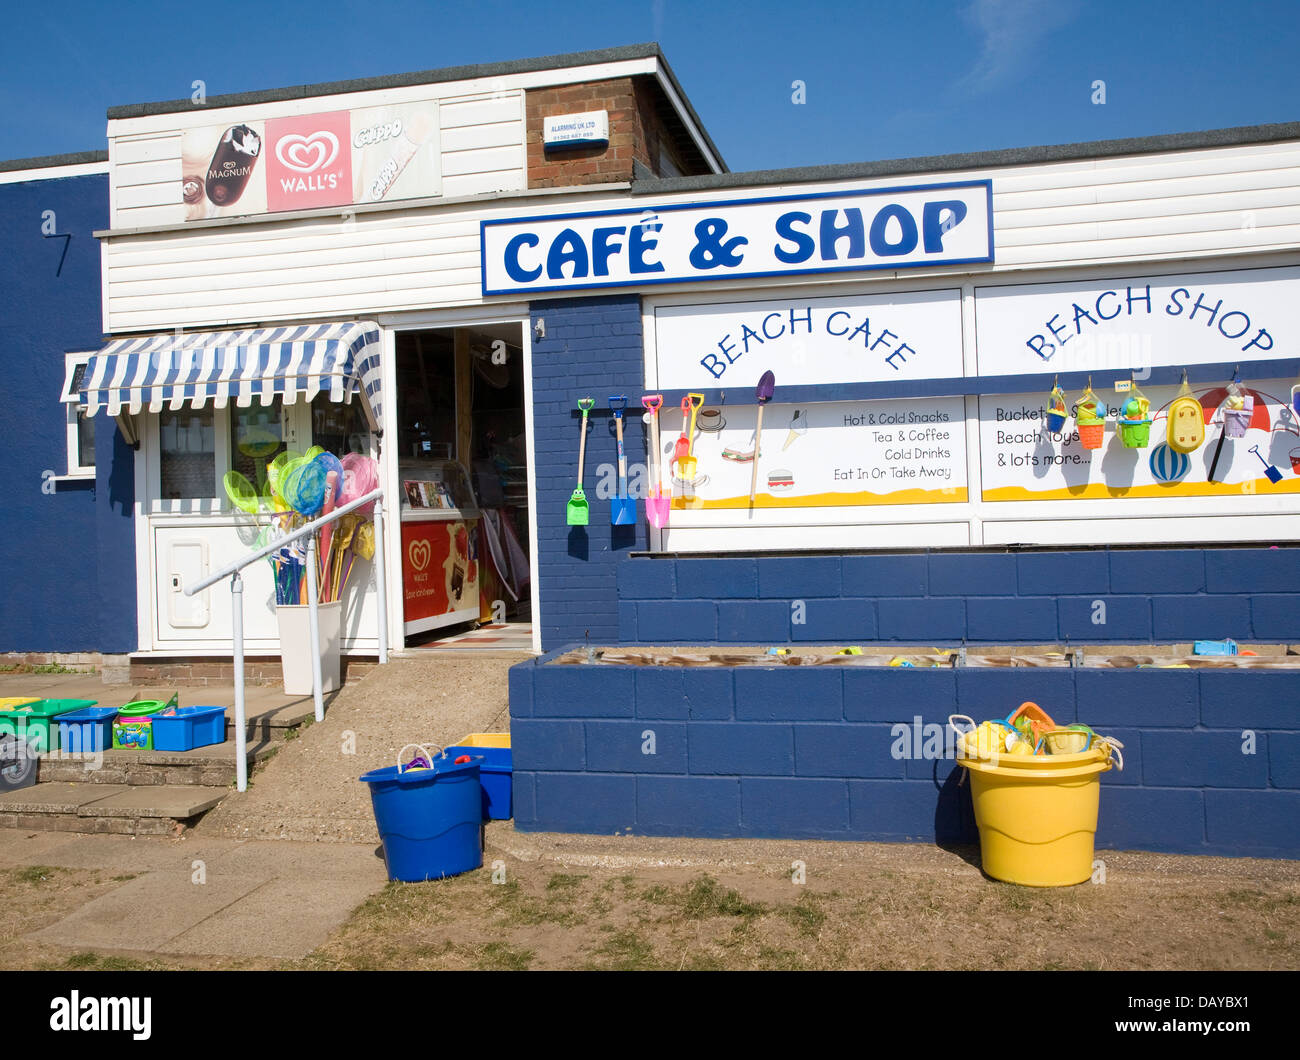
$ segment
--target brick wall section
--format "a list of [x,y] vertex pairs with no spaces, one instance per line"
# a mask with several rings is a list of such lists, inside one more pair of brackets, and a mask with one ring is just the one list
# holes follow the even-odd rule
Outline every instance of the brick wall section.
[[[553,654],[513,666],[510,676],[516,825],[520,830],[693,836],[949,842],[977,842],[968,784],[960,786],[956,760],[922,753],[944,724],[955,707],[978,718],[1001,716],[1027,698],[1045,706],[1059,722],[1081,719],[1124,742],[1125,770],[1103,773],[1098,847],[1190,854],[1300,858],[1300,671],[1188,670],[793,668],[729,669],[546,665]],[[652,732],[655,754],[645,753]]]
[[[632,77],[528,90],[526,94],[526,141],[529,188],[553,187],[631,181],[634,158],[657,173],[657,146],[651,154],[650,145],[658,142],[658,126],[647,89],[635,85]],[[543,118],[553,116],[574,114],[601,110],[609,113],[609,144],[605,147],[574,148],[547,152],[543,151]]]
[[[588,630],[593,644],[616,641],[619,632],[617,572],[630,551],[647,548],[643,506],[638,502],[636,525],[611,527],[608,486],[617,457],[608,397],[626,393],[630,404],[623,425],[630,479],[638,464],[644,466],[647,452],[640,405],[643,375],[640,300],[636,295],[532,303],[532,320],[545,320],[546,338],[534,340],[532,348],[538,519],[538,562],[541,608],[540,621],[543,649],[582,639]],[[589,418],[584,489],[590,509],[588,527],[569,527],[565,508],[576,483],[579,434],[578,397],[592,396],[597,403]]]
[[[771,644],[881,642],[939,644],[962,641],[993,643],[1171,643],[1230,637],[1238,641],[1300,642],[1300,548],[1151,548],[1045,552],[939,552],[832,556],[636,557],[618,568],[619,641],[626,643],[686,643]],[[803,601],[802,622],[796,622],[795,600]]]

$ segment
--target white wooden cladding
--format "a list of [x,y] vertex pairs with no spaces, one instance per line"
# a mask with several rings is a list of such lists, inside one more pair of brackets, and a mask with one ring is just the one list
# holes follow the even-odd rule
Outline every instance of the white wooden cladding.
[[[518,189],[525,185],[523,91],[513,90],[501,94],[439,99],[444,197],[454,197]],[[116,230],[175,224],[181,220],[180,206],[181,156],[181,122],[177,120],[177,128],[145,134],[120,133],[110,139],[112,228]],[[263,107],[228,108],[223,112],[233,121],[243,114],[267,109]],[[331,96],[315,100],[312,110],[334,110],[339,106]],[[397,101],[379,92],[369,103],[376,105]],[[219,124],[221,119],[198,110],[207,124]],[[133,120],[122,120],[112,124],[123,130],[131,127]],[[432,87],[424,93],[426,98],[437,98]],[[195,124],[188,114],[186,126]]]
[[[478,220],[625,206],[648,209],[665,203],[792,195],[982,178],[993,180],[996,264],[979,274],[1143,261],[1180,260],[1296,249],[1300,237],[1300,141],[1287,141],[1099,159],[826,183],[736,188],[627,199],[596,192],[427,207],[402,212],[256,224],[115,238],[106,243],[106,330],[115,333],[179,326],[206,327],[243,322],[345,316],[480,302]],[[516,120],[492,121],[501,100],[483,98],[441,104],[445,197],[522,188],[523,169],[505,169],[514,148],[498,142],[522,131],[522,113]],[[159,173],[154,146],[118,139],[113,160],[147,175]],[[846,277],[858,282],[902,278],[903,274],[885,270]],[[776,287],[807,279],[795,277],[763,282]],[[119,207],[119,219],[146,207]],[[122,186],[123,203],[141,193]],[[481,160],[475,172],[462,172],[471,160]],[[929,275],[917,286],[931,286],[937,281]]]

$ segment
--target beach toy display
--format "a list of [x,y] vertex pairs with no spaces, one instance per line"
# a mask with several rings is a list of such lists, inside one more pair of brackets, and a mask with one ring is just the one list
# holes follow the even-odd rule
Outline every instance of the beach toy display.
[[[1001,721],[986,721],[977,725],[966,715],[951,715],[949,725],[958,738],[957,761],[970,779],[972,803],[979,832],[983,871],[993,878],[1026,886],[1070,886],[1091,879],[1100,801],[1099,774],[1114,768],[1123,769],[1122,743],[1097,734],[1084,723],[1060,727],[1050,724],[1050,715],[1035,704],[1026,702]],[[1033,750],[1023,750],[1025,743],[1017,722],[1032,727],[1043,725]]]
[[1255,398],[1247,392],[1238,379],[1234,378],[1227,386],[1227,395],[1223,408],[1223,435],[1228,438],[1244,438],[1253,416]]
[[1121,408],[1118,423],[1118,427],[1122,445],[1127,448],[1146,448],[1149,443],[1149,434],[1152,421],[1149,414],[1150,400],[1134,385],[1127,400]]
[[1046,429],[1051,433],[1058,434],[1063,432],[1068,418],[1066,394],[1057,382],[1049,395],[1045,419]]
[[1192,394],[1189,387],[1186,372],[1184,372],[1179,392],[1167,409],[1166,444],[1176,452],[1187,454],[1194,452],[1204,442],[1205,432],[1204,411],[1200,403]]
[[1082,448],[1093,450],[1101,448],[1104,442],[1105,422],[1107,411],[1106,407],[1092,390],[1090,383],[1074,407],[1073,412]]

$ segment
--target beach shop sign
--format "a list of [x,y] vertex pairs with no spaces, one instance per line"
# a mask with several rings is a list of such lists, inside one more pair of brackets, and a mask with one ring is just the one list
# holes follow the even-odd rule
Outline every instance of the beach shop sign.
[[993,262],[991,182],[984,180],[839,193],[712,202],[481,221],[482,294],[493,295],[755,277]]

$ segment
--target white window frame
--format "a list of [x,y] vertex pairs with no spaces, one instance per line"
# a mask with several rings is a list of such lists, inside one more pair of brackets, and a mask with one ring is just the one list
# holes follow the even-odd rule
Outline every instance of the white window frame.
[[66,440],[67,474],[55,477],[58,481],[93,481],[97,475],[94,463],[84,465],[80,463],[80,444],[79,393],[70,387],[78,367],[88,364],[96,351],[65,353],[65,375],[61,398],[66,410]]

